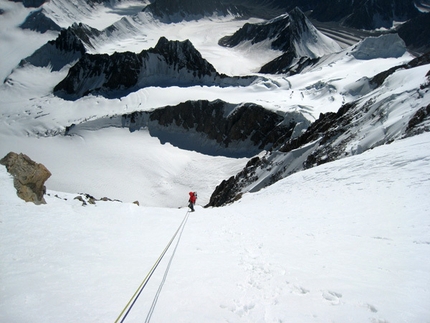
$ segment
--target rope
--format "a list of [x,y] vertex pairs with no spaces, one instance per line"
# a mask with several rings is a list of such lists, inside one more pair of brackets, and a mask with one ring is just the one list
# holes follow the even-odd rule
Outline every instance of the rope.
[[[182,234],[183,228],[187,220],[189,215],[189,211],[188,210],[183,220],[174,235],[165,248],[162,253],[148,273],[138,288],[124,308],[118,317],[115,321],[115,323],[123,323],[140,295],[151,277],[154,272],[177,235],[182,227],[181,236]],[[156,298],[158,298],[159,292],[157,292]],[[151,313],[153,310],[152,305],[151,307]],[[169,263],[169,267],[171,262],[172,257]],[[174,250],[176,251],[177,244]],[[161,291],[160,287],[158,291]],[[164,274],[167,276],[167,273]]]
[[155,296],[149,312],[146,318],[145,323],[149,323],[156,305],[160,294],[166,280],[171,264],[176,252],[178,246],[181,239],[184,228],[188,219],[189,212],[187,212],[186,219],[178,237],[176,244],[169,261],[168,266],[167,266],[162,280]]

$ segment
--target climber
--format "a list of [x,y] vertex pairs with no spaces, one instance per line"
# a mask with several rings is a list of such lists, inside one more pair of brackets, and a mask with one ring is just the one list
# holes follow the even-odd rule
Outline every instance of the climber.
[[196,211],[194,210],[194,206],[196,202],[197,198],[197,193],[195,192],[189,192],[189,202],[188,200],[189,204],[188,206],[191,210],[191,212],[192,212]]

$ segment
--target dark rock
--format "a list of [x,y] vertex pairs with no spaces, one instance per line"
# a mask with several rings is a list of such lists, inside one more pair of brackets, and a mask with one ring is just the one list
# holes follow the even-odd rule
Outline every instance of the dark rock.
[[192,20],[200,18],[204,16],[212,16],[213,14],[224,15],[230,14],[241,15],[249,15],[249,11],[246,7],[239,4],[234,4],[233,1],[209,0],[202,1],[192,0],[156,0],[146,7],[143,11],[150,12],[155,16],[169,22],[175,22],[183,20]]
[[265,164],[264,159],[260,159],[259,157],[253,157],[247,164],[244,169],[235,176],[231,177],[227,180],[222,181],[221,184],[216,187],[210,198],[209,203],[204,207],[219,207],[236,201],[241,198],[242,195],[240,190],[244,186],[241,184],[245,184],[250,181],[254,181],[258,179],[255,173],[256,169],[261,166]]
[[20,26],[20,28],[25,29],[27,29],[35,31],[42,33],[44,33],[48,31],[60,31],[61,29],[62,28],[49,18],[45,16],[41,8],[40,10],[33,11]]
[[303,71],[308,67],[312,67],[320,61],[320,58],[314,58],[312,59],[308,57],[302,57],[295,61],[295,56],[293,52],[288,52],[275,59],[261,67],[259,73],[276,74],[285,74],[286,76],[290,76],[301,73]]
[[418,15],[418,11],[413,1],[407,0],[394,0],[390,1],[384,0],[377,0],[371,1],[361,0],[357,1],[341,0],[337,0],[334,4],[334,0],[323,0],[316,3],[310,16],[312,18],[321,21],[341,21],[344,26],[352,27],[358,29],[362,29],[371,30],[379,28],[393,28],[393,21],[406,21]]
[[36,204],[46,204],[44,197],[46,190],[44,183],[51,175],[51,174],[45,166],[37,163],[32,160],[25,154],[18,154],[11,152],[4,157],[4,158],[0,160],[0,164],[5,165],[8,171],[14,178],[14,185],[17,191],[17,195],[26,202],[32,202]]
[[408,49],[417,52],[421,53],[425,53],[430,51],[430,13],[421,13],[416,17],[412,19],[401,25],[398,29],[398,33],[400,37],[404,40]]
[[11,0],[9,1],[18,2],[22,2],[24,6],[28,8],[33,7],[37,8],[43,5],[44,3],[48,1],[49,0]]
[[[137,112],[122,116],[122,126],[127,127],[132,131],[145,127],[150,131],[151,135],[158,137],[162,143],[168,142],[183,149],[193,150],[212,155],[215,150],[220,154],[229,155],[233,153],[235,157],[252,155],[263,149],[270,149],[286,138],[290,138],[297,123],[303,121],[304,117],[300,115],[288,115],[282,116],[255,104],[249,103],[235,105],[219,100],[213,101],[201,100],[199,101],[187,101],[174,106],[169,106],[149,112]],[[193,133],[199,133],[205,137],[200,143]],[[208,141],[217,144],[219,148],[215,149],[213,144],[208,145]]]
[[409,137],[415,135],[425,132],[429,132],[430,130],[430,104],[425,107],[423,107],[417,111],[413,117],[409,120],[407,128],[405,132],[405,137]]

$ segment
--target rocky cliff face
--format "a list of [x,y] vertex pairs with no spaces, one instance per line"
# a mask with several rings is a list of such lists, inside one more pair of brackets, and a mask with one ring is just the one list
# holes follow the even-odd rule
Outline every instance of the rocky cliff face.
[[310,122],[300,112],[280,113],[273,112],[253,103],[233,104],[218,100],[213,101],[199,100],[197,101],[187,101],[174,106],[167,106],[151,111],[139,111],[119,116],[112,116],[72,125],[66,128],[65,135],[79,134],[81,130],[95,130],[108,127],[122,127],[127,128],[132,132],[146,129],[153,137],[157,137],[163,144],[167,142],[182,149],[191,150],[210,155],[236,157],[251,157],[263,150],[274,150],[287,140],[298,136],[309,126]]
[[129,52],[115,53],[113,55],[101,54],[94,55],[86,54],[70,69],[67,77],[54,88],[54,94],[69,99],[76,99],[91,93],[104,95],[108,97],[113,97],[125,95],[131,92],[147,86],[170,86],[217,85],[222,86],[237,85],[249,85],[258,77],[228,77],[218,73],[213,66],[202,57],[189,40],[183,41],[170,41],[162,37],[154,48],[145,50],[138,54]]
[[[230,104],[220,100],[210,101],[204,100],[200,101],[188,101],[175,106],[170,106],[158,109],[152,112],[136,112],[122,117],[122,125],[133,131],[147,127],[151,134],[158,137],[164,142],[168,142],[181,148],[195,150],[203,153],[242,156],[250,156],[264,149],[269,149],[283,142],[287,138],[291,138],[298,123],[306,122],[304,117],[298,114],[283,116],[257,105],[249,103],[237,105]],[[199,133],[200,139],[194,135]]]
[[7,170],[14,178],[14,185],[17,191],[17,195],[26,202],[32,202],[36,204],[47,204],[43,196],[46,192],[46,188],[44,184],[51,174],[44,165],[37,163],[30,159],[27,155],[10,152],[4,158],[0,160],[0,164],[6,166]]

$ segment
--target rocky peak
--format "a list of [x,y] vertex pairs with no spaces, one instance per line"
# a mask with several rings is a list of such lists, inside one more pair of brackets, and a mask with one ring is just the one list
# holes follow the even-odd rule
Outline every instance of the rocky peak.
[[81,23],[73,23],[71,27],[68,28],[81,42],[92,48],[94,48],[92,41],[94,38],[99,37],[102,33],[97,29],[93,28],[88,25]]
[[169,41],[166,37],[161,37],[154,48],[148,50],[148,53],[158,54],[163,57],[167,64],[175,66],[175,68],[180,69],[185,68],[189,70],[193,70],[198,71],[198,76],[200,77],[204,75],[211,75],[216,72],[215,68],[203,58],[201,54],[188,39],[184,41]]
[[86,51],[84,46],[80,38],[76,34],[76,27],[72,27],[74,26],[68,28],[61,31],[59,36],[54,40],[47,43],[55,46],[58,50],[68,52],[78,52],[83,55]]

